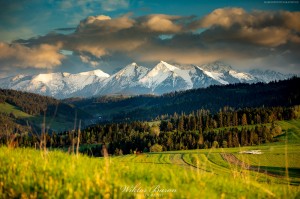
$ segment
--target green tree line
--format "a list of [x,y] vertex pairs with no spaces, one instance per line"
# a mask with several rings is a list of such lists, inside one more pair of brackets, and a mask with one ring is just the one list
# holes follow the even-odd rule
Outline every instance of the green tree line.
[[[21,147],[25,146],[34,147],[42,140],[45,140],[46,146],[54,148],[59,147],[70,148],[77,144],[78,140],[82,144],[94,146],[87,151],[81,151],[91,154],[100,156],[103,145],[107,147],[109,153],[118,155],[132,153],[135,151],[144,152],[159,150],[173,150],[196,149],[216,147],[221,147],[225,148],[229,147],[248,146],[276,141],[275,137],[282,133],[281,127],[276,125],[274,121],[295,119],[299,117],[300,107],[296,106],[293,107],[249,108],[239,110],[235,110],[229,107],[225,107],[215,114],[211,114],[208,110],[200,110],[187,114],[175,114],[171,116],[165,115],[160,116],[161,120],[153,124],[146,122],[138,121],[127,123],[120,123],[100,124],[88,127],[81,131],[77,130],[48,134],[45,133],[41,135],[19,134],[14,139],[16,144]],[[2,144],[6,144],[8,136],[1,136],[0,141]]]

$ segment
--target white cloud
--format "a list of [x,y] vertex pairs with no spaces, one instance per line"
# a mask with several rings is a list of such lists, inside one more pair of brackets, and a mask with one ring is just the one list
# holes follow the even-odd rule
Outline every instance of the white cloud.
[[288,43],[289,41],[299,43],[300,39],[299,35],[300,27],[300,12],[278,11],[259,11],[247,12],[241,8],[221,8],[215,10],[201,19],[194,23],[196,28],[210,28],[210,33],[206,38],[212,40],[232,40],[252,43],[270,47],[279,46]]
[[163,15],[159,14],[161,15],[153,15],[149,16],[147,21],[143,22],[143,24],[142,25],[149,28],[150,30],[160,32],[178,32],[181,30],[181,26],[174,23],[172,20],[179,18],[175,16]]
[[61,60],[65,57],[58,52],[62,45],[60,44],[55,45],[43,44],[31,48],[20,44],[12,44],[10,45],[6,43],[0,42],[0,62],[3,67],[8,67],[31,68],[52,68],[61,64]]
[[[32,67],[51,67],[59,65],[62,58],[55,53],[56,47],[49,51],[53,53],[47,62],[44,56],[44,64],[38,64],[28,58],[23,57],[21,60],[17,54],[22,51],[28,52],[26,55],[38,53],[36,49],[46,51],[41,46],[47,44],[62,42],[63,46],[60,48],[74,51],[74,56],[80,55],[77,59],[92,66],[103,64],[104,60],[111,62],[118,60],[125,62],[131,60],[145,62],[154,62],[162,60],[188,64],[200,64],[218,60],[225,60],[229,63],[238,60],[241,67],[251,65],[253,60],[261,60],[266,61],[265,57],[278,57],[282,60],[280,65],[285,67],[294,66],[299,66],[299,46],[300,40],[298,22],[296,19],[300,12],[283,12],[259,11],[247,12],[240,8],[225,8],[216,10],[202,18],[156,14],[137,17],[126,15],[113,18],[105,15],[91,16],[81,20],[75,32],[68,34],[49,34],[45,36],[31,39],[26,41],[31,48],[23,46],[21,50],[15,47],[5,47],[15,49],[16,59],[25,61],[22,67],[31,63]],[[280,56],[280,53],[290,49],[291,54]],[[10,62],[13,58],[13,52],[10,55]],[[172,35],[166,39],[163,35]],[[6,63],[4,58],[0,62]],[[14,67],[17,63],[12,62]],[[265,65],[271,67],[267,62]],[[197,31],[202,28],[204,31]]]

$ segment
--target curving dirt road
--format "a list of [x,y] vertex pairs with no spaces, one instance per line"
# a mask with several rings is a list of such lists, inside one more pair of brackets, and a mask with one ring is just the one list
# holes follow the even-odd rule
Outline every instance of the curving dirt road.
[[270,176],[277,177],[283,177],[283,176],[276,174],[273,173],[269,171],[262,169],[261,168],[257,166],[253,166],[246,163],[238,159],[237,157],[230,153],[220,153],[223,159],[232,165],[238,166],[242,168],[243,169],[249,170],[257,172],[266,174]]

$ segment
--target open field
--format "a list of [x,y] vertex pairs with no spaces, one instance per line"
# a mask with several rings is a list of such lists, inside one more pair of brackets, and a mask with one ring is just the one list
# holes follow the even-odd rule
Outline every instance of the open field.
[[0,103],[0,113],[2,113],[11,114],[11,112],[15,116],[19,118],[28,118],[32,117],[32,116],[24,112],[17,107],[12,105],[8,103]]
[[[81,198],[85,196],[93,197],[130,198],[138,197],[142,198],[150,195],[163,198],[177,198],[181,196],[185,198],[193,198],[197,197],[210,198],[230,197],[237,198],[245,197],[250,198],[294,198],[300,190],[298,186],[292,185],[288,185],[289,179],[283,178],[283,179],[258,173],[249,171],[243,171],[238,168],[226,167],[226,163],[219,158],[214,162],[207,158],[205,153],[197,155],[205,162],[199,164],[193,163],[194,153],[153,154],[137,155],[129,155],[121,157],[96,159],[82,156],[68,155],[58,151],[45,154],[42,152],[29,149],[15,149],[1,148],[0,153],[1,164],[0,167],[0,197],[3,198],[21,197],[25,198],[34,197],[46,197]],[[155,186],[160,186],[160,189],[169,189],[170,192],[164,193],[152,190]],[[136,185],[140,190],[130,192]],[[150,190],[143,194],[141,189]],[[200,168],[198,169],[189,164],[194,164]],[[186,160],[190,155],[191,163]],[[171,189],[177,191],[171,193]]]
[[[80,155],[71,155],[58,151],[43,152],[30,149],[10,149],[3,146],[0,150],[0,198],[39,198],[43,197],[50,198],[80,198],[86,197],[113,198],[200,198],[295,198],[300,192],[300,171],[299,158],[300,144],[294,144],[287,148],[288,165],[284,164],[285,160],[275,159],[277,153],[281,157],[285,157],[284,145],[265,146],[230,149],[197,150],[142,154],[102,158],[92,158]],[[244,169],[238,165],[229,163],[222,158],[221,153],[231,154],[252,165],[258,165],[255,161],[260,161],[272,175]],[[248,159],[238,154],[238,150],[247,150],[251,148],[260,149],[267,153],[260,155],[248,155]],[[270,156],[269,161],[265,161],[266,156]],[[288,174],[285,169],[288,168]]]
[[[104,158],[93,158],[81,155],[69,154],[59,151],[42,151],[20,148],[13,149],[4,147],[0,148],[0,198],[296,198],[300,196],[300,165],[299,120],[279,122],[285,133],[279,137],[279,142],[261,145],[236,148],[222,148],[178,151],[172,151],[108,157]],[[240,154],[241,151],[260,150],[263,154]]]

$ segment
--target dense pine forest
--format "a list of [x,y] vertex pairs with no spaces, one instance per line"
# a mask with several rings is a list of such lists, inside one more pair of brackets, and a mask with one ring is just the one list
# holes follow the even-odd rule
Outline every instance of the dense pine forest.
[[[266,84],[261,83],[253,84],[241,84],[221,86],[213,86],[206,89],[198,89],[171,93],[160,96],[145,95],[141,96],[108,96],[90,99],[69,99],[62,101],[52,98],[24,92],[9,90],[0,90],[0,105],[9,104],[30,117],[59,117],[64,121],[73,122],[72,128],[64,131],[49,130],[41,119],[37,125],[33,120],[7,112],[0,112],[0,143],[23,147],[38,147],[61,148],[65,150],[73,151],[77,144],[81,145],[80,152],[96,156],[101,156],[102,147],[107,147],[109,154],[117,155],[138,152],[178,150],[208,148],[248,146],[276,141],[276,136],[284,133],[275,121],[295,119],[299,118],[300,91],[296,85],[300,85],[300,78],[294,78],[288,80]],[[92,118],[95,123],[88,126],[84,125],[85,121]]]

